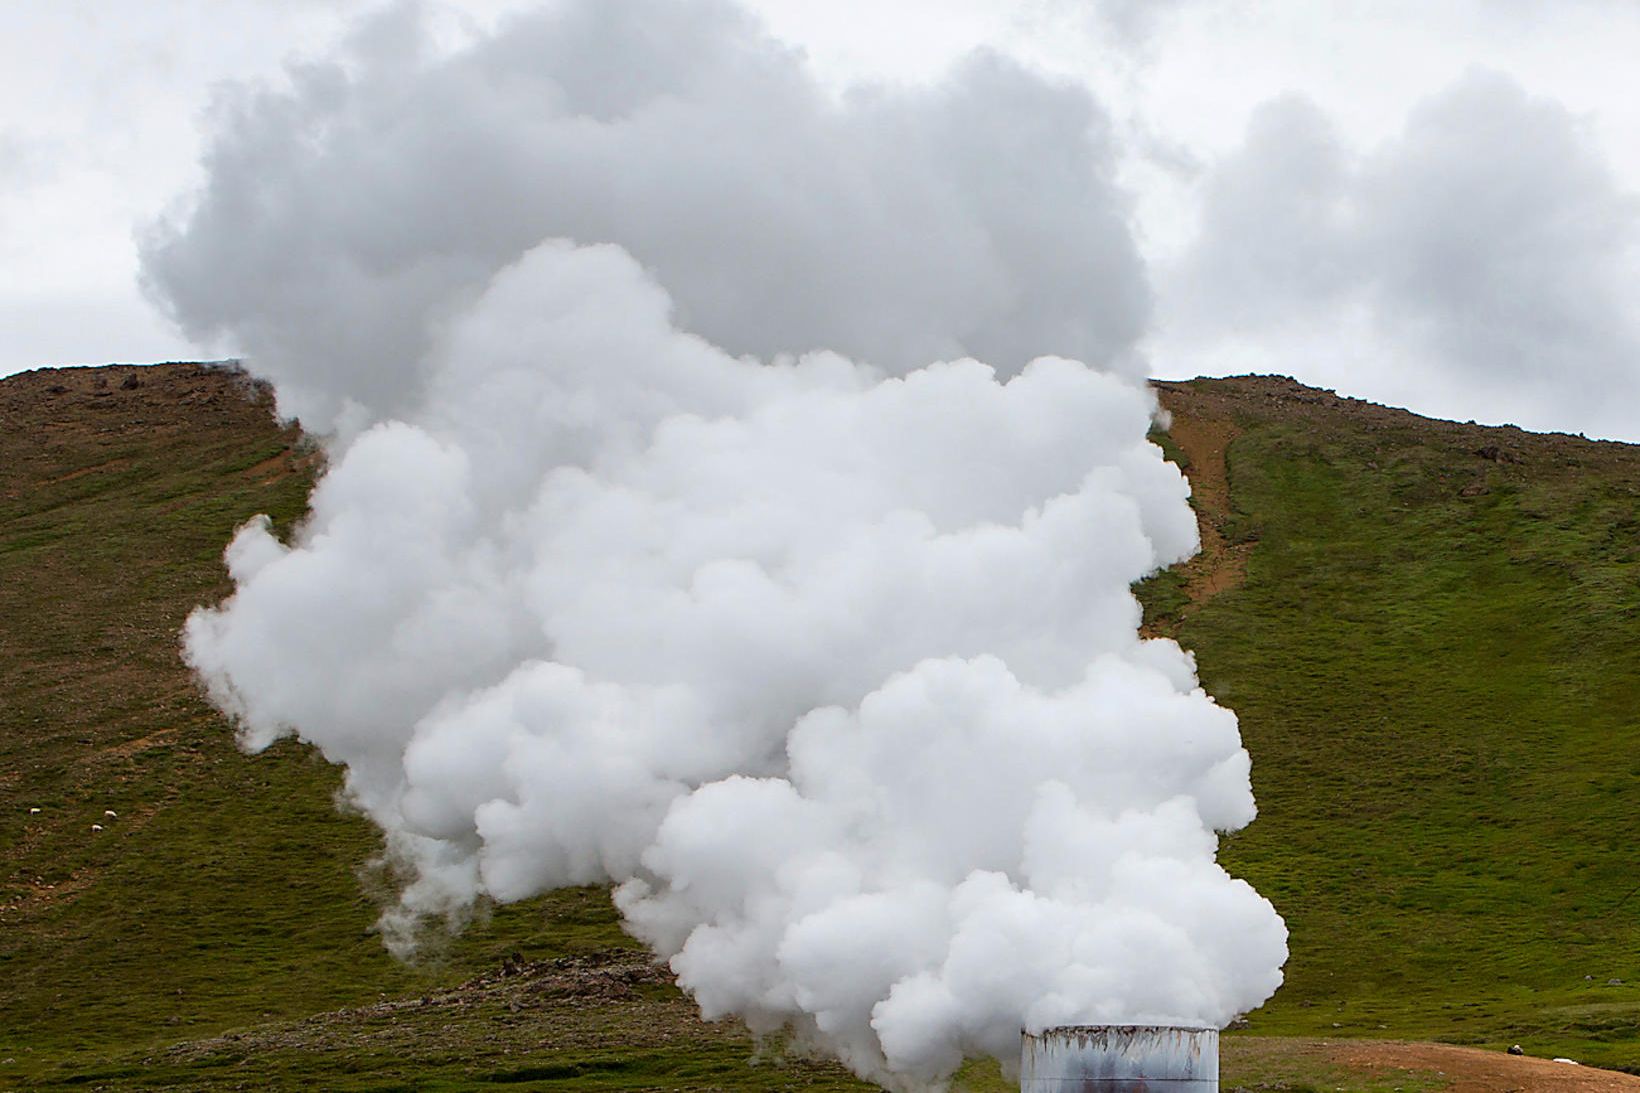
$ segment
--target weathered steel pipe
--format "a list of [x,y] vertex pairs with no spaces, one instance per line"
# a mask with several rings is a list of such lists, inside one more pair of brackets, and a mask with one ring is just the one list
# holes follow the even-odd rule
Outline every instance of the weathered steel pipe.
[[1021,1093],[1218,1093],[1218,1033],[1217,1029],[1146,1026],[1069,1026],[1049,1029],[1039,1035],[1024,1034],[1022,1044]]

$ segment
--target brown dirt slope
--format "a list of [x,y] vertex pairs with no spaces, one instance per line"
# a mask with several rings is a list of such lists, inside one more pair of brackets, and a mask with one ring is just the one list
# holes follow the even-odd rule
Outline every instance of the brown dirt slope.
[[1618,1093],[1640,1090],[1640,1077],[1568,1063],[1443,1044],[1384,1041],[1374,1042],[1353,1041],[1328,1044],[1329,1056],[1354,1070],[1382,1075],[1400,1070],[1425,1074],[1446,1080],[1449,1093]]
[[1240,585],[1245,578],[1247,559],[1253,543],[1232,540],[1225,535],[1232,516],[1227,461],[1228,448],[1241,431],[1230,413],[1213,398],[1181,385],[1157,384],[1157,394],[1169,417],[1167,434],[1183,454],[1202,546],[1199,553],[1179,567],[1188,601],[1181,614],[1187,617],[1218,595]]

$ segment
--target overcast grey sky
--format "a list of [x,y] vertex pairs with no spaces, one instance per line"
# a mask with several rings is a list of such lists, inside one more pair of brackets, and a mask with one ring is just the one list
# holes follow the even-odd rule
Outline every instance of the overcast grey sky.
[[[1436,414],[1640,440],[1640,242],[1635,235],[1640,193],[1640,6],[1623,0],[1478,0],[1300,3],[1247,0],[900,0],[749,0],[775,35],[805,50],[820,79],[838,91],[857,81],[920,83],[982,45],[1087,86],[1104,110],[1127,216],[1154,300],[1140,346],[1157,376],[1267,371]],[[201,184],[208,106],[223,81],[285,82],[288,60],[326,57],[375,2],[255,0],[13,0],[0,10],[0,374],[41,365],[232,355],[241,345],[191,343],[139,290],[137,238]],[[435,7],[439,43],[452,48],[481,35],[519,0],[463,0]]]

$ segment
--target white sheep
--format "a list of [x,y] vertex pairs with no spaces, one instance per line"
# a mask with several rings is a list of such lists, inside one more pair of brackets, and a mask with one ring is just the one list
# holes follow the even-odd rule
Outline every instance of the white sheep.
[[100,832],[103,830],[103,826],[100,824],[91,824],[91,831],[94,833]]
[[106,818],[113,819],[117,819],[117,813],[112,810],[105,810],[104,814]]
[[43,810],[39,807],[32,807],[28,810],[30,815],[40,814]]

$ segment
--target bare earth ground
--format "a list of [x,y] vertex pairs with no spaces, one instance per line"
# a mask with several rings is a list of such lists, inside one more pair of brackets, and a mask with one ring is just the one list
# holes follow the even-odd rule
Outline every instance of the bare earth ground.
[[1190,390],[1157,385],[1161,402],[1172,418],[1167,433],[1188,459],[1187,475],[1192,489],[1192,503],[1196,510],[1201,541],[1201,552],[1182,566],[1190,605],[1184,612],[1189,614],[1221,593],[1236,587],[1245,579],[1247,557],[1255,545],[1250,542],[1231,543],[1222,530],[1231,513],[1227,455],[1231,443],[1241,431],[1233,422],[1219,413],[1210,401],[1192,397]]
[[1640,1089],[1640,1077],[1577,1065],[1458,1046],[1430,1043],[1343,1041],[1326,1044],[1331,1059],[1355,1070],[1373,1072],[1408,1070],[1447,1079],[1449,1093],[1615,1093]]

